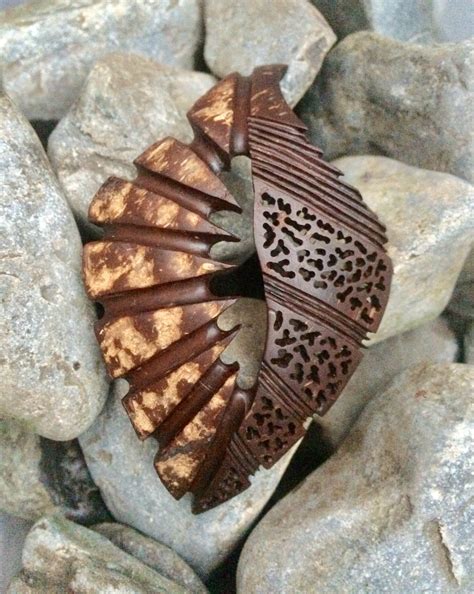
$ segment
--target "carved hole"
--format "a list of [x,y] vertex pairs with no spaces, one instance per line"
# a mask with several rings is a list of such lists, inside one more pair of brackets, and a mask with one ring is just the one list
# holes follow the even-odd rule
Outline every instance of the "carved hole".
[[283,240],[279,239],[276,247],[270,252],[272,257],[277,257],[282,253],[287,256],[290,252],[290,251],[284,244]]
[[345,291],[337,293],[336,296],[337,300],[342,303],[344,303],[346,299],[350,294],[353,290],[353,286],[349,286]]
[[292,350],[296,353],[299,353],[304,362],[308,363],[310,360],[310,358],[306,348],[304,345],[301,344],[297,346]]
[[303,381],[304,377],[304,369],[302,364],[300,363],[296,363],[295,366],[295,371],[290,374],[290,378],[300,383]]
[[281,327],[283,323],[283,316],[281,312],[282,311],[277,311],[275,317],[274,326],[273,326],[276,331],[280,330]]
[[354,251],[349,249],[347,250],[343,250],[339,248],[336,248],[335,251],[338,256],[343,260],[353,256],[355,253]]
[[314,271],[310,271],[304,268],[299,268],[298,273],[299,271],[299,273],[305,281],[309,282],[312,278],[314,278],[316,273]]
[[292,231],[286,227],[282,227],[282,232],[285,233],[293,244],[293,245],[297,246],[297,247],[302,245],[304,241],[298,238],[297,238],[293,231]]
[[323,365],[326,361],[330,359],[330,356],[328,351],[327,350],[323,350],[317,354],[317,358],[320,365]]
[[293,358],[293,354],[289,353],[283,349],[279,349],[278,353],[278,357],[274,358],[271,359],[271,363],[281,368],[287,368],[289,364]]
[[328,286],[326,282],[322,281],[315,281],[313,284],[314,288],[317,289],[327,289]]
[[322,242],[328,244],[330,243],[330,238],[316,232],[311,235],[310,240],[311,243]]
[[278,198],[278,206],[279,210],[284,212],[288,215],[292,214],[291,213],[291,206],[287,203],[282,200],[284,199]]
[[317,217],[314,215],[309,213],[309,210],[306,208],[308,207],[304,207],[300,210],[296,212],[297,216],[304,219],[304,220],[315,221]]
[[323,271],[324,267],[324,263],[322,259],[318,259],[316,260],[312,258],[309,258],[307,261],[308,264],[313,267],[320,271]]
[[334,227],[329,223],[326,223],[320,219],[318,219],[316,223],[319,228],[329,232],[329,233],[333,234],[335,231]]
[[315,383],[320,383],[319,371],[317,366],[313,365],[312,365],[310,369],[310,374],[309,372],[308,379],[309,379]]
[[351,309],[354,310],[359,308],[362,306],[362,302],[357,297],[354,297],[350,298]]
[[290,263],[288,259],[283,259],[276,263],[272,262],[268,262],[268,267],[276,272],[285,278],[293,278],[295,277],[295,273],[293,271],[289,271],[285,270],[284,266],[286,266]]
[[296,337],[290,337],[289,331],[286,328],[283,333],[283,337],[275,340],[275,343],[279,346],[287,346],[292,344],[297,341]]
[[297,258],[300,263],[304,261],[304,259],[308,257],[310,253],[309,250],[303,249],[297,251]]
[[264,236],[265,241],[263,245],[265,249],[271,246],[276,237],[276,235],[271,227],[268,223],[264,223],[263,227],[265,231]]
[[305,235],[310,231],[311,227],[310,223],[304,224],[300,224],[293,220],[288,217],[285,217],[284,222],[298,231],[304,236]]
[[295,332],[301,332],[309,330],[307,324],[299,320],[295,319],[289,319],[289,324],[294,328]]
[[340,231],[338,231],[337,234],[336,238],[337,240],[346,244],[351,243],[352,241],[352,237],[350,236],[346,236]]
[[380,301],[378,297],[374,295],[373,294],[370,298],[370,302],[372,306],[377,310],[375,311],[380,311],[381,307],[381,305]]
[[310,332],[302,334],[300,337],[301,340],[306,341],[308,342],[309,346],[313,346],[315,342],[315,339],[319,337],[322,333],[315,331],[314,332]]
[[267,204],[271,206],[274,206],[276,202],[274,198],[267,193],[266,192],[262,194],[262,199],[263,203]]

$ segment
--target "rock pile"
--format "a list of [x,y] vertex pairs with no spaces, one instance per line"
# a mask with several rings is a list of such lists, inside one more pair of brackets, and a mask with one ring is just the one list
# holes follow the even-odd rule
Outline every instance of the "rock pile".
[[[10,583],[8,594],[76,592],[165,593],[207,593],[204,583],[219,565],[232,574],[228,559],[250,533],[238,562],[238,594],[337,592],[473,592],[474,584],[472,537],[472,460],[474,364],[474,250],[474,142],[470,122],[473,118],[473,41],[437,44],[430,1],[266,0],[196,0],[45,0],[0,12],[0,172],[0,511],[35,522],[25,540],[21,571]],[[324,446],[331,456],[279,502],[278,484],[296,449],[270,469],[257,472],[248,491],[207,513],[193,517],[187,497],[175,502],[156,477],[152,462],[157,445],[138,441],[119,401],[126,388],[121,382],[110,387],[93,332],[95,312],[84,293],[81,277],[81,238],[99,237],[99,229],[86,221],[91,196],[109,176],[135,177],[134,158],[153,142],[169,135],[189,143],[193,133],[184,115],[196,99],[230,71],[247,74],[263,62],[289,65],[281,89],[307,125],[312,142],[320,146],[386,225],[394,271],[392,290],[385,318],[345,392],[326,417],[318,418],[320,441],[304,445],[318,459]],[[239,159],[224,179],[244,213],[219,212],[212,221],[242,239],[240,243],[216,244],[214,256],[231,263],[251,262],[255,249],[253,233],[253,194],[248,161]],[[39,128],[54,127],[46,154],[28,119],[44,121]],[[220,580],[216,591],[234,592],[233,584]],[[0,590],[5,571],[0,558]]]

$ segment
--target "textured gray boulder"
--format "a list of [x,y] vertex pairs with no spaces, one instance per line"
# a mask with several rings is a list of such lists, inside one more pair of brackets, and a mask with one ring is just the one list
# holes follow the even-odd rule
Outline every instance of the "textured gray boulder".
[[95,314],[84,293],[81,278],[81,243],[75,223],[38,139],[30,126],[5,95],[0,95],[0,160],[3,176],[0,192],[0,291],[2,302],[0,317],[0,417],[17,419],[24,422],[27,429],[50,439],[65,440],[74,438],[88,427],[100,411],[107,394],[108,387],[92,328]]
[[306,0],[272,0],[271,5],[265,0],[205,0],[205,21],[206,33],[204,53],[207,64],[213,73],[220,77],[236,71],[244,75],[250,74],[255,66],[264,64],[279,63],[288,64],[288,70],[282,83],[283,94],[290,104],[295,105],[311,84],[319,70],[326,54],[336,40],[334,33],[320,13]]
[[153,0],[146,2],[135,0],[45,0],[30,2],[24,5],[0,13],[0,66],[6,90],[17,102],[30,119],[60,119],[75,100],[87,74],[97,60],[113,51],[122,51],[144,55],[171,66],[192,68],[201,33],[201,21],[199,0]]
[[48,516],[41,519],[33,526],[26,539],[22,555],[23,571],[12,582],[6,593],[11,594],[25,594],[29,593],[62,594],[66,592],[73,592],[79,594],[168,594],[191,594],[191,591],[161,575],[137,559],[126,553],[111,543],[108,539],[93,531],[56,516]]
[[474,118],[473,66],[474,41],[430,46],[415,45],[392,40],[371,32],[361,32],[348,36],[330,53],[317,80],[301,104],[301,116],[309,127],[312,141],[324,150],[327,158],[350,154],[383,154],[423,168],[448,172],[472,181],[474,177],[474,138],[469,124]]
[[110,517],[104,505],[97,487],[93,483],[85,463],[77,441],[63,442],[54,442],[23,430],[20,424],[14,421],[0,420],[0,510],[28,520],[36,520],[43,515],[58,510],[70,519],[87,524],[104,520]]
[[473,509],[469,502],[473,495],[473,444],[474,418],[471,400],[474,383],[474,368],[463,364],[419,366],[399,376],[386,391],[368,405],[339,451],[269,512],[247,540],[239,562],[238,575],[238,592],[243,594],[330,593],[428,592],[432,594],[471,593],[474,587],[474,543],[472,539]]
[[171,549],[165,545],[145,536],[132,528],[116,523],[101,523],[92,528],[107,538],[118,547],[169,579],[185,587],[194,594],[206,594],[207,590],[195,572]]
[[382,323],[372,341],[378,341],[408,330],[439,315],[447,305],[459,274],[470,249],[474,235],[474,223],[472,215],[474,204],[474,187],[467,182],[448,174],[415,168],[385,157],[370,156],[341,158],[333,163],[344,172],[346,181],[359,189],[369,207],[376,212],[387,228],[388,240],[388,250],[394,266],[394,273],[389,301]]
[[[444,319],[438,318],[412,330],[390,338],[369,348],[364,354],[364,358],[349,381],[342,395],[324,417],[314,417],[321,430],[321,438],[331,450],[337,447],[346,435],[366,404],[384,389],[401,372],[411,367],[424,362],[441,363],[451,363],[457,359],[458,345],[454,334]],[[314,445],[319,448],[319,444]]]
[[192,131],[184,115],[196,100],[217,81],[211,75],[167,68],[141,56],[113,54],[98,62],[88,77],[78,101],[56,127],[49,139],[48,152],[50,159],[75,215],[81,223],[85,224],[90,201],[101,184],[111,175],[133,178],[136,173],[132,161],[151,144],[168,135],[172,135],[182,141],[192,140]]
[[340,39],[351,33],[362,30],[372,30],[385,36],[405,41],[424,43],[433,42],[435,35],[433,17],[433,0],[427,0],[367,0],[312,0],[312,2],[322,13],[336,33]]
[[157,450],[156,441],[150,440],[143,442],[138,440],[120,401],[126,390],[122,381],[118,381],[114,394],[109,399],[102,413],[92,427],[80,437],[80,441],[89,469],[106,503],[116,520],[133,527],[172,548],[182,557],[202,576],[208,575],[232,550],[258,515],[273,492],[293,453],[294,448],[269,471],[257,471],[251,487],[241,494],[228,502],[200,515],[193,515],[188,495],[179,501],[175,501],[159,480],[153,465],[153,460]]

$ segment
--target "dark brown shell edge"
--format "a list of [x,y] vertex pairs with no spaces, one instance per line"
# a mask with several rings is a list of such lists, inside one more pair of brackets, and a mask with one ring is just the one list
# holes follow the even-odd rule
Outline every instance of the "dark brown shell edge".
[[[275,65],[257,68],[251,76],[229,75],[198,100],[187,115],[196,136],[188,147],[169,137],[148,148],[136,161],[139,173],[133,183],[110,178],[94,197],[90,210],[90,221],[105,227],[105,240],[86,245],[84,256],[84,274],[87,293],[102,304],[105,313],[95,329],[111,376],[127,378],[131,387],[123,403],[141,440],[153,435],[161,445],[154,464],[164,484],[177,499],[189,491],[195,495],[193,511],[198,514],[231,498],[250,486],[249,477],[261,466],[269,468],[303,436],[308,416],[325,414],[339,395],[362,358],[361,346],[366,334],[377,330],[387,303],[392,271],[385,249],[385,228],[363,202],[358,191],[341,181],[339,170],[323,161],[321,152],[306,140],[305,127],[282,98],[279,83],[286,66]],[[240,208],[217,177],[238,154],[250,156],[255,194],[254,223],[256,245],[263,276],[268,314],[267,342],[256,387],[244,391],[236,385],[237,366],[224,364],[218,357],[239,328],[224,332],[217,325],[217,317],[233,300],[218,298],[211,292],[210,281],[227,267],[209,257],[211,248],[217,242],[236,240],[208,220],[216,210]]]

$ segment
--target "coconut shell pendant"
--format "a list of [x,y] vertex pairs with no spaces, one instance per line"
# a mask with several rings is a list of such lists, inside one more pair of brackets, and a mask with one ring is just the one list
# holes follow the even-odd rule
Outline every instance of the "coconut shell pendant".
[[[89,296],[102,305],[104,312],[95,329],[110,376],[128,379],[130,389],[122,402],[140,439],[154,438],[160,443],[155,461],[156,472],[172,495],[178,499],[188,492],[194,493],[194,512],[203,512],[237,495],[250,485],[249,477],[261,466],[269,468],[303,436],[308,417],[325,414],[340,394],[362,358],[362,339],[378,328],[390,293],[391,263],[385,251],[385,228],[364,203],[358,191],[340,180],[341,173],[322,159],[322,153],[305,139],[305,127],[282,98],[279,85],[285,66],[258,67],[250,77],[228,75],[197,102],[187,115],[196,136],[189,146],[168,137],[149,147],[135,162],[139,174],[133,182],[109,178],[91,201],[90,221],[104,228],[104,238],[84,246],[84,279]],[[233,156],[244,155],[250,158],[254,193],[253,231],[265,301],[240,297],[238,291],[226,296],[214,286],[231,275],[246,283],[239,267],[213,257],[214,246],[237,239],[214,222],[216,213],[241,209],[223,182],[221,173],[229,169]],[[233,350],[245,355],[232,357]]]

